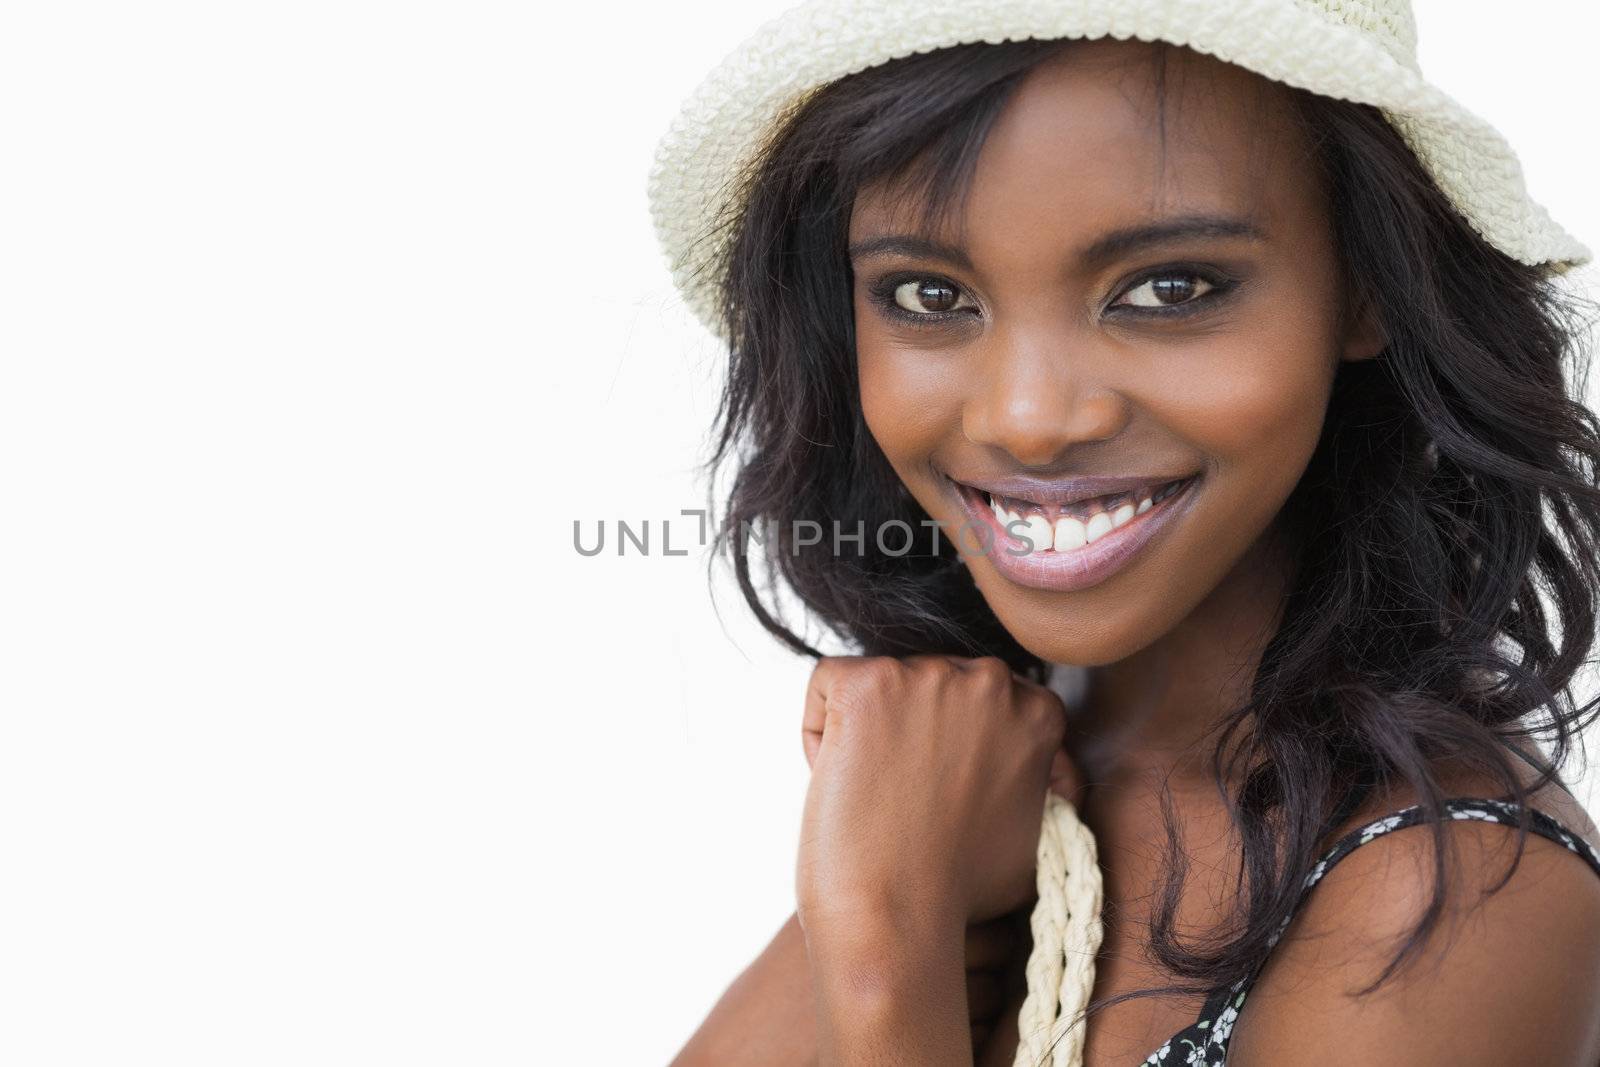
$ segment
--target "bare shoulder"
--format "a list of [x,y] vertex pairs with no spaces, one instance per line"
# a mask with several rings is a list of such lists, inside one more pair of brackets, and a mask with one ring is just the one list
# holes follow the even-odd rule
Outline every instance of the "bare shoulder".
[[[1594,1067],[1600,1056],[1600,879],[1582,857],[1555,841],[1530,833],[1520,862],[1506,884],[1490,895],[1516,856],[1515,827],[1469,819],[1445,822],[1447,898],[1438,923],[1417,955],[1365,998],[1353,995],[1377,981],[1431,905],[1436,878],[1434,836],[1424,824],[1371,838],[1330,869],[1307,897],[1246,998],[1229,1049],[1229,1065],[1252,1067],[1285,1062],[1396,1065],[1532,1063]],[[1595,827],[1580,805],[1557,787],[1535,795],[1531,803],[1593,843]],[[1470,782],[1452,785],[1451,796],[1492,796],[1500,791],[1476,792]]]

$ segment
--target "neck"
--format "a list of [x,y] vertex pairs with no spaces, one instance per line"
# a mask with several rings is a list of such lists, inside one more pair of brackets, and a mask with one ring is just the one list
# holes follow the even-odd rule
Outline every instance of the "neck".
[[1292,555],[1270,529],[1193,612],[1154,643],[1116,663],[1089,669],[1085,696],[1069,727],[1075,756],[1090,782],[1113,789],[1163,779],[1174,789],[1211,789],[1213,780],[1208,755],[1215,741],[1207,735],[1220,720],[1247,700],[1262,653],[1280,621],[1292,574]]

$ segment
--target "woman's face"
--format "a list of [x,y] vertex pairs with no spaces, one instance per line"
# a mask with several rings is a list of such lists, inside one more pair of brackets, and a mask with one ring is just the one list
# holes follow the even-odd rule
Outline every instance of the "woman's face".
[[1322,190],[1281,86],[1209,58],[1175,49],[1168,72],[1163,130],[1148,44],[1102,40],[1076,43],[1028,76],[991,131],[979,158],[964,216],[951,232],[917,233],[912,205],[892,202],[892,189],[866,189],[854,207],[849,230],[860,386],[866,424],[898,474],[926,512],[963,546],[974,580],[1003,625],[1029,650],[1052,662],[1097,666],[1130,656],[1174,628],[1231,575],[1257,566],[1262,539],[1308,463],[1319,435],[1338,362],[1374,356],[1382,341],[1366,324],[1343,330],[1335,248]]

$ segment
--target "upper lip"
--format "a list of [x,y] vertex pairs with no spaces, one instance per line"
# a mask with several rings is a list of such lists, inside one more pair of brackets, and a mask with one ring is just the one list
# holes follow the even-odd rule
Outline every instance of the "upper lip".
[[953,481],[997,495],[1044,505],[1070,505],[1098,497],[1144,489],[1153,490],[1169,483],[1188,479],[1193,474],[1134,476],[1121,477],[1085,476],[1058,478],[1021,474],[1012,474],[1004,476],[961,479],[952,477]]

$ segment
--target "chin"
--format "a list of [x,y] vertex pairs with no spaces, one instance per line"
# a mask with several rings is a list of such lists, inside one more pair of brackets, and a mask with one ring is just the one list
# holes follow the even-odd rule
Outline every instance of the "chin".
[[[1153,617],[1151,612],[1141,612],[1139,605],[1124,604],[1121,611],[1110,613],[1094,611],[1092,615],[1080,607],[1069,607],[1059,601],[1082,598],[1075,594],[1045,598],[1045,603],[1025,605],[1017,603],[1018,595],[1013,592],[1003,600],[991,596],[980,581],[980,591],[1005,630],[1028,652],[1050,663],[1082,667],[1100,667],[1121,661],[1150,646],[1179,621]],[[993,581],[1004,582],[996,576]]]

